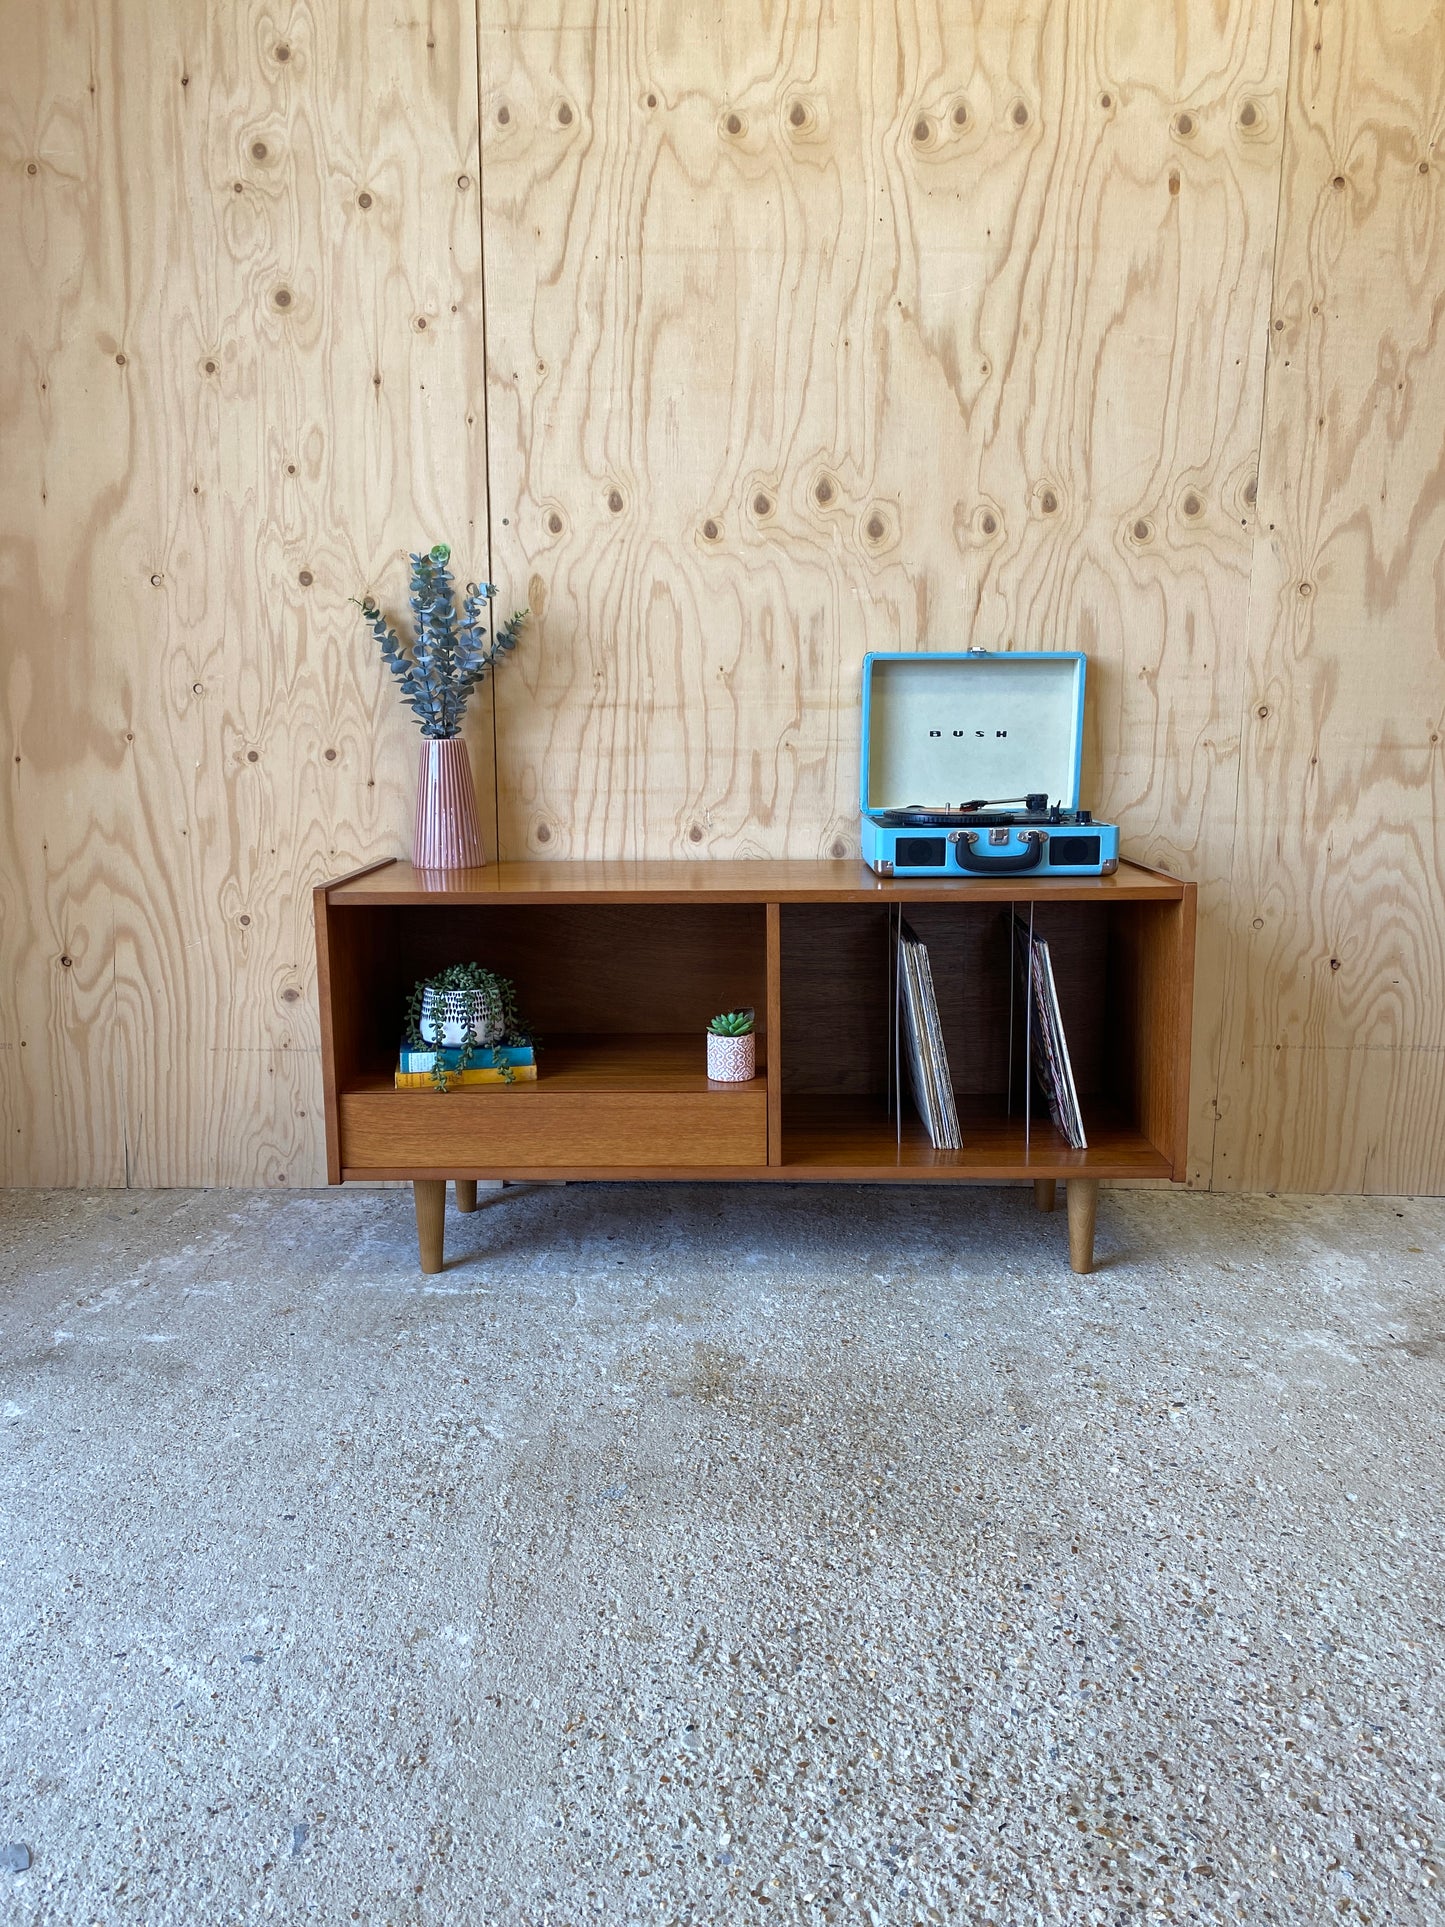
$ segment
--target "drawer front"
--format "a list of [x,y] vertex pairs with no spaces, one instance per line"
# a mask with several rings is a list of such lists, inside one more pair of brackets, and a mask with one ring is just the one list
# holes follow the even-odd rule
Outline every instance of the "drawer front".
[[766,1093],[761,1089],[734,1093],[549,1093],[532,1088],[470,1091],[376,1091],[345,1093],[340,1096],[341,1162],[348,1170],[456,1167],[486,1169],[689,1167],[767,1165]]

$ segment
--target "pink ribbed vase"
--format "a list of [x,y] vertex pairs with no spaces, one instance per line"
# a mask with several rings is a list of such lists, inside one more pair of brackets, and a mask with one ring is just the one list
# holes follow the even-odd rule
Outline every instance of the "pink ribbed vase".
[[412,863],[419,869],[442,870],[479,867],[485,863],[478,821],[476,799],[468,754],[462,738],[426,739],[422,742]]

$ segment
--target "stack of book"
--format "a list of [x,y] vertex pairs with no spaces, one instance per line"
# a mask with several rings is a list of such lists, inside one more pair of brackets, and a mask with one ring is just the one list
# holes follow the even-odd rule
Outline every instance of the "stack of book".
[[1030,937],[1028,924],[1016,915],[1014,925],[1015,946],[1024,982],[1024,997],[1032,999],[1031,1065],[1046,1098],[1051,1118],[1072,1148],[1087,1149],[1087,1139],[1060,1009],[1048,941],[1041,936]]
[[915,1102],[935,1149],[962,1149],[960,1127],[926,946],[921,942],[907,922],[901,922],[898,944],[897,977],[911,1086]]
[[403,1043],[395,1076],[396,1088],[437,1089],[439,1060],[441,1077],[447,1089],[506,1084],[537,1080],[537,1071],[534,1049],[532,1045],[473,1047],[466,1068],[461,1068],[461,1049],[414,1048]]

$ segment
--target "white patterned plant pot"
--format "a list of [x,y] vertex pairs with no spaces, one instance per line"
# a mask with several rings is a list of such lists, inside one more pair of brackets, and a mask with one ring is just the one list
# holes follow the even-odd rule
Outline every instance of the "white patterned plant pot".
[[710,1081],[740,1082],[752,1080],[756,1074],[756,1037],[754,1033],[740,1036],[730,1036],[707,1032],[707,1074]]
[[426,1043],[450,1049],[459,1049],[470,1035],[476,1045],[496,1044],[505,1034],[505,1019],[498,1003],[481,993],[455,991],[441,992],[429,987],[423,993],[419,1022],[420,1034]]

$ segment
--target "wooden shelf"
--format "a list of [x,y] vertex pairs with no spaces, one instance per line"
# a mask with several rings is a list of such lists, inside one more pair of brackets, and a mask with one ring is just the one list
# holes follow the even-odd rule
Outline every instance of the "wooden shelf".
[[[561,1036],[538,1048],[538,1079],[458,1088],[445,1094],[445,1100],[488,1102],[545,1098],[548,1094],[584,1092],[706,1094],[723,1099],[766,1091],[766,1039],[758,1038],[759,1075],[747,1082],[729,1083],[708,1080],[706,1073],[706,1048],[702,1032],[682,1034],[625,1033]],[[441,1098],[442,1093],[414,1088],[396,1090],[392,1070],[361,1073],[344,1087],[347,1092],[388,1092],[400,1099]]]
[[919,1119],[904,1112],[901,1137],[883,1102],[875,1097],[802,1095],[784,1097],[781,1160],[778,1175],[812,1179],[891,1178],[913,1181],[940,1179],[987,1181],[1026,1178],[1168,1179],[1171,1162],[1112,1106],[1085,1105],[1085,1123],[1090,1142],[1086,1150],[1071,1149],[1040,1106],[1034,1111],[1026,1155],[1023,1115],[1007,1115],[1001,1098],[958,1098],[963,1147],[959,1152],[934,1149]]
[[424,872],[400,860],[386,862],[324,887],[331,905],[498,905],[511,903],[700,902],[716,903],[971,902],[1029,901],[1102,902],[1179,901],[1187,887],[1181,880],[1122,859],[1115,874],[1098,877],[952,877],[936,879],[890,879],[878,877],[860,861],[687,861],[509,862],[469,871]]
[[767,1166],[767,1093],[765,1076],[733,1085],[707,1079],[701,1032],[685,1036],[624,1034],[568,1037],[542,1052],[538,1080],[440,1091],[395,1088],[392,1072],[359,1073],[343,1085],[337,1102],[346,1167],[355,1173],[445,1169],[504,1174],[525,1169],[564,1172],[665,1166],[686,1169]]

